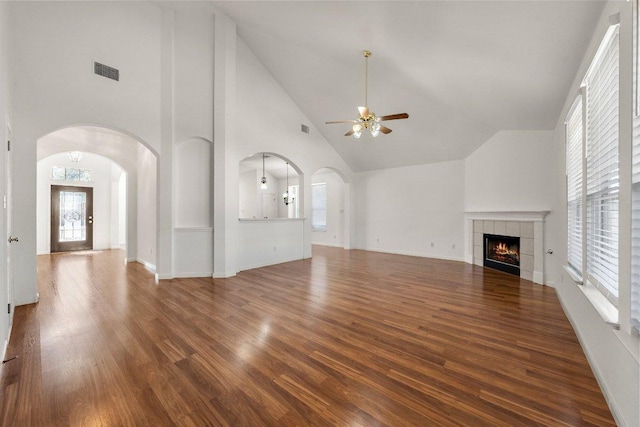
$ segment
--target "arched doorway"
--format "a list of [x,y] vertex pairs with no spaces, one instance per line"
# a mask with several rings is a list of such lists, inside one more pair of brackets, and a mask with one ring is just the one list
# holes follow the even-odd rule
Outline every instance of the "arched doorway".
[[[124,185],[118,176],[118,183],[109,187],[120,196],[120,186],[125,185],[126,198],[123,202],[126,207],[126,212],[113,213],[110,218],[125,216],[123,227],[126,231],[124,242],[126,249],[126,260],[142,262],[148,269],[154,271],[156,267],[157,240],[156,225],[157,199],[157,154],[150,149],[140,140],[117,130],[103,127],[82,125],[63,128],[50,133],[38,139],[37,146],[37,158],[39,163],[48,158],[60,161],[69,152],[78,151],[95,160],[100,158],[114,163],[127,177]],[[119,237],[112,236],[102,239],[102,246],[108,239],[109,245],[120,239],[121,229],[117,226]],[[38,254],[44,248],[38,243]],[[39,194],[38,199],[44,199]],[[38,217],[42,213],[38,210]],[[55,155],[61,156],[56,159]],[[38,235],[39,241],[42,237]]]

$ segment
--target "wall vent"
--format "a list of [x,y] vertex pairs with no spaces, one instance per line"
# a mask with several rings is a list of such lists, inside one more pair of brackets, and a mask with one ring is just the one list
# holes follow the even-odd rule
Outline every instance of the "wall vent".
[[301,124],[301,131],[307,134],[309,134],[310,133],[309,126],[305,125],[306,124]]
[[118,81],[119,81],[119,70],[109,66],[102,64],[98,62],[94,62],[94,73],[101,76]]

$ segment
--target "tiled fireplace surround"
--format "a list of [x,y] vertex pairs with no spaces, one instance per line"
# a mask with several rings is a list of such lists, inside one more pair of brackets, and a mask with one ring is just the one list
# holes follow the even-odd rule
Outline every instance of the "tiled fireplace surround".
[[514,237],[520,237],[520,277],[544,285],[544,255],[543,250],[544,218],[549,211],[512,211],[508,212],[465,212],[465,262],[483,266],[483,234],[493,234]]

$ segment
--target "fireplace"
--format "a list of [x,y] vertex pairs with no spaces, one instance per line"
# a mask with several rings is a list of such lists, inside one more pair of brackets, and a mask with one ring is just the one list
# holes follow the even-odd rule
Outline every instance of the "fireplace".
[[484,266],[500,270],[515,275],[520,276],[520,237],[514,237],[490,234],[484,234]]

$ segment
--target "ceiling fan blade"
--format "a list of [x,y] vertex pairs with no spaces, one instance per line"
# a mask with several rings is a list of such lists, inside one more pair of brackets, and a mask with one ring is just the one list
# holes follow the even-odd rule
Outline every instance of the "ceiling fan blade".
[[358,121],[356,120],[339,120],[337,121],[329,121],[324,123],[326,124],[330,124],[347,123],[358,123]]
[[388,134],[392,132],[392,130],[391,129],[381,125],[380,128],[380,132],[385,133],[383,134]]
[[349,136],[353,134],[354,132],[353,130],[349,130],[344,136]]
[[361,106],[357,108],[359,109],[360,117],[366,118],[365,117],[369,116],[369,109],[366,107]]
[[378,117],[380,121],[393,120],[402,119],[406,119],[410,116],[406,113],[397,113],[399,114],[395,114]]

